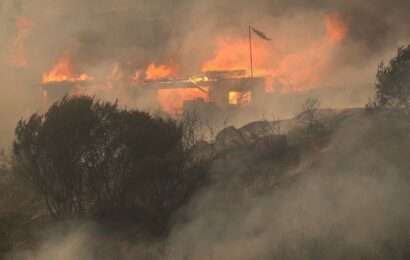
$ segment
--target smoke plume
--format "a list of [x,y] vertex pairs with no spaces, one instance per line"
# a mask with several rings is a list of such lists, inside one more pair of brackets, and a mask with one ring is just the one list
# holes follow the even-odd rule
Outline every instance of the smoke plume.
[[[179,73],[186,75],[198,73],[206,62],[215,58],[221,37],[237,42],[247,38],[247,26],[251,24],[273,38],[266,61],[256,58],[255,63],[269,63],[279,75],[284,75],[283,83],[288,78],[300,84],[294,88],[303,90],[278,98],[280,103],[286,103],[286,108],[273,104],[265,104],[272,110],[291,110],[300,103],[293,100],[294,96],[305,96],[305,90],[299,86],[303,82],[291,76],[300,73],[308,73],[315,96],[323,96],[322,105],[343,107],[362,105],[372,93],[372,85],[377,64],[391,55],[397,47],[410,39],[407,28],[409,3],[403,0],[387,1],[376,0],[370,3],[335,0],[329,1],[276,1],[260,0],[254,1],[202,0],[154,1],[108,0],[43,0],[39,2],[24,0],[3,0],[0,4],[0,42],[5,48],[0,49],[0,74],[1,78],[0,115],[2,125],[0,142],[3,147],[10,142],[16,120],[34,111],[44,109],[40,85],[42,75],[51,69],[65,53],[69,52],[79,74],[84,73],[105,81],[114,73],[118,83],[113,93],[103,94],[104,98],[119,99],[128,105],[137,106],[145,98],[131,98],[126,92],[119,90],[121,85],[126,85],[129,77],[141,74],[151,64],[177,64]],[[318,43],[326,34],[329,23],[324,20],[329,14],[339,18],[347,26],[346,37],[320,59],[311,55],[317,53]],[[255,48],[263,48],[264,42],[255,42]],[[340,23],[330,20],[330,24],[340,29]],[[338,32],[332,32],[333,39],[338,39]],[[306,54],[308,59],[298,63]],[[275,112],[276,116],[282,116],[282,112]]]

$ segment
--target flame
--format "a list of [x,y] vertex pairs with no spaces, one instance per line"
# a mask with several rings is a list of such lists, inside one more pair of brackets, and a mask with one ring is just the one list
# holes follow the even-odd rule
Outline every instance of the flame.
[[[325,78],[328,73],[329,67],[334,49],[344,41],[348,33],[348,27],[339,14],[335,13],[331,13],[324,16],[323,24],[325,30],[325,34],[318,37],[316,41],[305,47],[296,51],[292,50],[278,48],[277,44],[255,38],[253,46],[253,54],[254,76],[261,76],[266,77],[266,82],[265,91],[272,91],[287,92],[294,91],[302,91],[318,87]],[[250,76],[249,46],[249,42],[247,38],[237,38],[219,37],[216,42],[216,49],[213,56],[202,64],[201,69],[204,72],[208,71],[227,70],[244,70],[248,72],[246,76]],[[209,100],[207,94],[195,89],[181,89],[163,89],[159,91],[158,96],[162,109],[173,114],[180,112],[185,101],[203,97],[205,101]],[[229,91],[227,102],[232,105],[245,105],[251,102],[252,97],[250,92],[244,93],[233,91]],[[157,73],[164,77],[175,74],[171,67],[161,66],[157,67],[151,64],[152,69],[157,68],[157,71],[163,71],[164,73]],[[209,80],[207,77],[194,77],[189,80],[196,85]],[[286,39],[280,39],[286,42]]]
[[15,40],[14,40],[12,45],[12,49],[9,60],[11,64],[17,67],[25,67],[28,65],[26,45],[27,39],[31,30],[33,26],[32,22],[29,18],[24,16],[21,16],[17,18],[16,23],[17,34]]
[[329,73],[329,65],[331,61],[333,50],[343,42],[347,36],[348,32],[348,27],[339,14],[335,13],[332,13],[325,16],[324,21],[326,32],[325,36],[321,38],[308,48],[292,54],[287,55],[280,61],[279,65],[271,71],[271,82],[275,82],[282,88],[278,89],[283,92],[296,91],[302,91],[317,87]]
[[[204,72],[208,71],[227,70],[242,70],[249,71],[250,64],[249,57],[249,43],[248,39],[230,38],[222,37],[217,39],[216,50],[213,57],[202,65],[202,71]],[[258,45],[254,45],[253,48],[254,67],[258,69],[253,72],[257,75],[262,75],[266,73],[266,72],[263,68],[267,66],[267,62],[266,57],[268,57],[270,50],[267,43],[262,42],[258,42]]]
[[73,64],[71,57],[68,53],[65,53],[51,69],[43,74],[43,78],[42,83],[58,82],[62,82],[66,81],[70,82],[74,82],[89,81],[94,79],[92,77],[84,73],[79,74],[75,72],[75,67]]
[[151,63],[148,67],[145,72],[146,76],[145,79],[148,80],[155,80],[167,78],[171,77],[176,76],[177,72],[177,69],[173,67],[166,65],[156,65],[155,63]]
[[201,88],[179,88],[159,89],[157,93],[157,97],[159,101],[162,110],[174,115],[180,114],[182,112],[184,103],[188,101],[192,101],[200,99],[207,102],[209,99],[208,93],[209,87],[201,86],[201,82],[202,83],[210,81],[209,77],[203,76],[194,76],[186,80]]
[[[253,62],[254,76],[262,76],[266,77],[266,91],[278,91],[283,92],[307,90],[319,86],[326,77],[329,67],[334,49],[340,45],[346,38],[349,30],[347,25],[340,14],[336,13],[330,13],[324,16],[324,21],[325,35],[320,37],[311,44],[297,51],[286,49],[286,45],[279,49],[277,42],[286,42],[286,39],[278,39],[274,37],[272,42],[265,41],[255,37],[253,43]],[[202,71],[217,70],[235,70],[240,69],[248,71],[248,77],[250,72],[249,49],[249,42],[247,38],[229,38],[223,37],[217,39],[217,47],[213,57],[202,64]]]
[[[266,77],[266,91],[288,92],[295,91],[302,91],[320,86],[329,74],[331,62],[335,48],[341,45],[348,35],[349,29],[342,16],[337,13],[328,13],[323,18],[323,34],[318,35],[315,40],[306,43],[298,49],[291,49],[288,44],[291,40],[282,35],[269,34],[273,41],[266,41],[257,37],[253,37],[253,54],[254,76],[261,76]],[[216,37],[215,51],[211,57],[203,62],[201,68],[201,72],[229,70],[246,70],[247,74],[236,77],[250,77],[249,42],[247,37],[225,37]],[[117,86],[132,84],[136,85],[143,84],[143,80],[155,80],[174,79],[178,76],[180,67],[175,65],[151,63],[145,68],[137,69],[133,76],[128,70],[122,68],[120,63],[113,65],[111,71],[106,73],[106,77],[98,83],[110,90]],[[209,102],[208,93],[195,88],[180,88],[176,85],[174,89],[158,89],[157,97],[163,110],[174,115],[181,112],[184,102],[200,98]],[[43,74],[43,83],[68,81],[69,82],[80,82],[94,80],[88,75],[77,71],[70,56],[66,52],[49,71]],[[227,101],[230,105],[244,105],[250,103],[252,99],[251,93],[241,93],[234,91],[229,91]],[[210,78],[199,76],[182,79],[184,83],[190,82],[192,87],[196,85],[200,86],[205,85],[209,86],[209,81],[217,80],[208,74]],[[25,29],[30,26],[21,26]]]
[[204,91],[194,88],[174,88],[172,89],[162,89],[158,90],[157,96],[162,110],[174,115],[178,114],[182,112],[183,106],[186,101],[191,101],[199,99],[203,99],[204,101],[208,101],[208,94],[205,92],[209,89],[203,87]]
[[246,93],[235,91],[230,91],[228,94],[228,103],[231,105],[245,105],[250,103],[252,98],[252,94],[250,91],[244,92]]
[[206,76],[193,76],[195,77],[191,77],[190,76],[189,81],[196,85],[202,82],[208,82],[209,80],[210,79]]

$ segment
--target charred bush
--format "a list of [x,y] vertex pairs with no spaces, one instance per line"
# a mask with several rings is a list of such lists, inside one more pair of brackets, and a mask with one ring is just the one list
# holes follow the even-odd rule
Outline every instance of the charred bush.
[[192,174],[193,166],[188,167],[186,162],[188,157],[183,144],[183,126],[172,120],[157,118],[141,111],[120,109],[117,104],[97,101],[89,97],[66,97],[53,104],[45,114],[34,114],[27,120],[21,120],[15,129],[16,137],[13,148],[15,170],[30,181],[42,196],[51,215],[55,218],[61,220],[77,218],[88,218],[115,223],[136,223],[140,229],[156,234],[162,234],[167,231],[168,222],[173,212],[183,205],[200,184],[202,174]]
[[310,98],[303,104],[301,113],[296,117],[299,127],[292,130],[294,136],[296,136],[297,141],[296,141],[299,145],[312,148],[319,146],[328,139],[330,132],[331,134],[330,127],[326,123],[323,114],[322,116],[323,112],[320,108],[320,101],[315,98]]

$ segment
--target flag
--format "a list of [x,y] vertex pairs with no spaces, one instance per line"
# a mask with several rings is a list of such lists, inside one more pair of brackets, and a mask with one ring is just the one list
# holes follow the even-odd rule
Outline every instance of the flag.
[[266,35],[266,34],[258,30],[253,27],[252,28],[253,32],[259,36],[261,38],[265,40],[270,41],[271,39],[267,36]]

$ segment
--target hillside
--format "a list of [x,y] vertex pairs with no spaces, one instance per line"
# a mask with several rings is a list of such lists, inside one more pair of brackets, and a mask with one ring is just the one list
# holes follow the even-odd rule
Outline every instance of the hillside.
[[[103,240],[92,232],[84,237],[94,243],[81,244],[80,249],[72,246],[71,239],[77,239],[78,228],[73,229],[74,235],[58,243],[34,228],[39,226],[38,214],[42,215],[43,227],[52,226],[44,214],[44,207],[31,195],[24,199],[19,207],[2,201],[2,219],[6,218],[7,212],[14,208],[12,221],[19,221],[15,216],[25,216],[20,222],[3,232],[2,248],[8,248],[17,253],[27,247],[41,260],[54,255],[53,247],[63,250],[69,250],[69,256],[78,259],[87,259],[109,243],[113,255],[123,255],[127,259],[176,259],[238,259],[300,259],[406,259],[410,254],[410,214],[408,198],[410,194],[410,161],[408,157],[410,146],[410,122],[406,116],[383,112],[370,112],[363,109],[319,110],[315,116],[320,125],[319,131],[307,131],[303,113],[290,120],[275,122],[260,121],[251,123],[239,128],[227,127],[218,134],[212,143],[200,142],[195,149],[195,159],[209,164],[208,184],[200,189],[188,205],[175,215],[172,229],[168,237],[154,243],[150,240],[146,241],[127,235],[127,249],[119,252],[117,240],[106,235]],[[5,181],[1,183],[3,192],[20,196],[29,191],[11,189],[11,184]],[[32,241],[48,244],[47,249],[33,245]]]
[[[289,126],[286,133],[287,147],[280,142],[276,144],[282,152],[271,154],[255,152],[248,146],[226,149],[216,157],[213,169],[214,185],[195,201],[189,212],[192,221],[175,231],[172,241],[179,258],[202,259],[203,254],[218,259],[270,259],[404,259],[409,256],[410,226],[410,215],[408,197],[410,193],[409,173],[410,163],[407,157],[410,147],[410,122],[401,116],[388,113],[369,113],[360,108],[339,111],[321,111],[321,121],[327,128],[326,134],[305,138],[298,118],[280,123]],[[237,130],[241,133],[260,123],[253,123]]]

